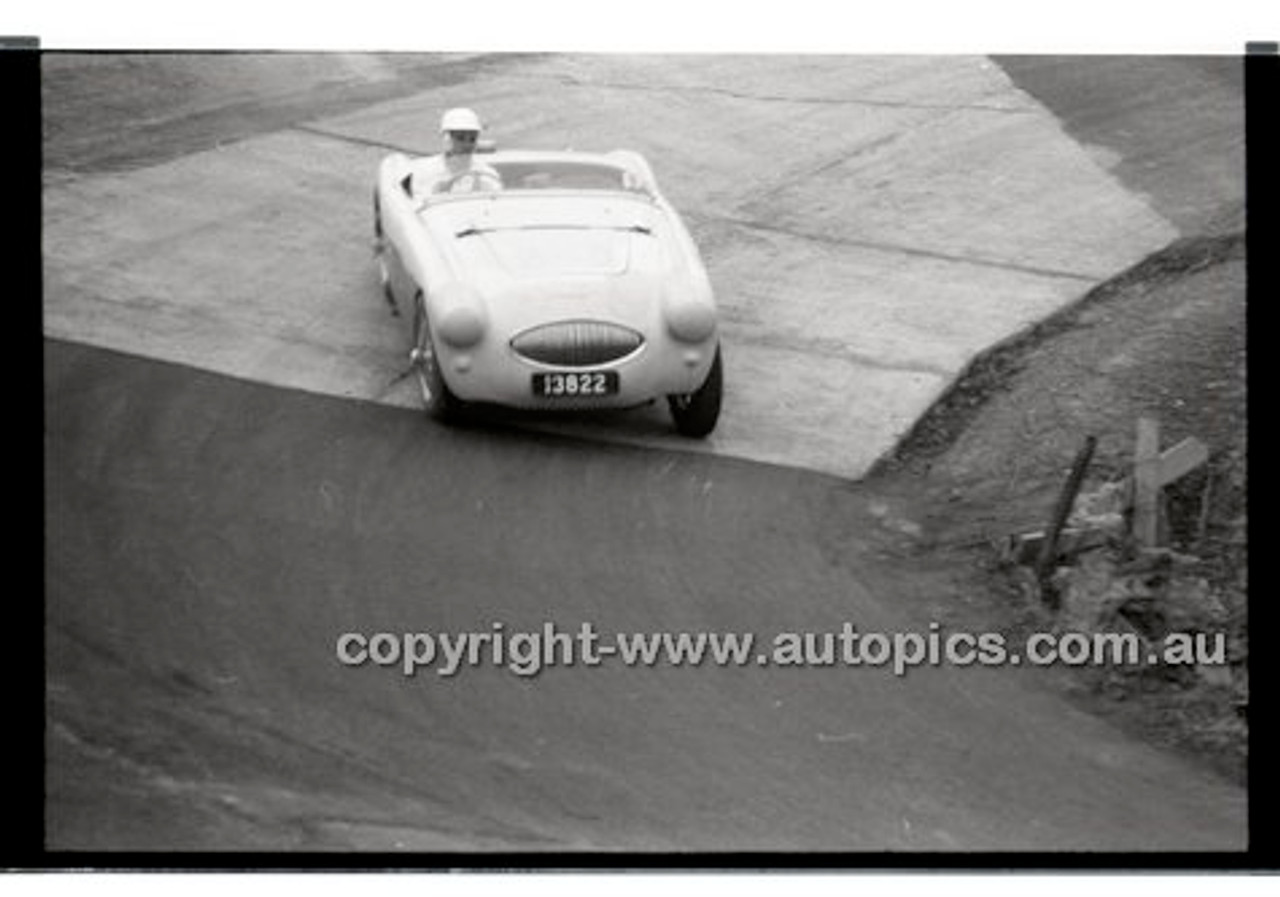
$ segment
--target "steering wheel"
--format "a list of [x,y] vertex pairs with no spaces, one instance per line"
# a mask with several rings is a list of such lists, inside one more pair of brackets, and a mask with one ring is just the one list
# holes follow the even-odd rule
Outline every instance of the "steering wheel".
[[437,183],[433,192],[440,193],[467,192],[490,190],[501,190],[502,182],[497,172],[487,168],[470,168],[457,173]]

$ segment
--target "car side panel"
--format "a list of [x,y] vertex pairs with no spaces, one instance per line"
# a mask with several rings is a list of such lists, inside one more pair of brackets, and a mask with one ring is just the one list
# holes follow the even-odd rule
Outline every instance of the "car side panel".
[[435,284],[443,282],[449,278],[448,260],[432,244],[417,218],[417,204],[402,188],[401,181],[410,171],[410,160],[402,154],[393,154],[385,159],[380,167],[378,186],[385,237],[395,249],[405,271],[414,284],[426,292]]

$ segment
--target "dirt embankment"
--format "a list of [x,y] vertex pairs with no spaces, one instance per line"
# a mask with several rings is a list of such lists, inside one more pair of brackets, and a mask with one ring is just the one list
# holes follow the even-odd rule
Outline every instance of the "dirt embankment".
[[[924,559],[957,569],[962,591],[980,595],[971,611],[991,624],[1017,634],[1064,624],[998,557],[994,545],[1001,537],[1044,528],[1074,456],[1088,434],[1098,440],[1083,492],[1123,478],[1131,467],[1137,417],[1157,419],[1163,448],[1193,436],[1209,446],[1210,462],[1168,489],[1167,545],[1184,557],[1175,575],[1164,570],[1143,600],[1165,619],[1226,634],[1229,676],[1168,667],[1136,670],[1115,666],[1061,670],[1056,682],[1078,701],[1140,735],[1185,752],[1235,781],[1244,782],[1247,758],[1248,676],[1245,241],[1239,233],[1183,240],[1092,292],[1080,303],[981,358],[875,471],[871,480],[896,498],[902,515],[920,522],[924,536],[914,550]],[[1167,605],[1188,584],[1194,584],[1200,601],[1217,609],[1216,614],[1187,617]],[[1123,546],[1112,545],[1108,558],[1118,557]]]

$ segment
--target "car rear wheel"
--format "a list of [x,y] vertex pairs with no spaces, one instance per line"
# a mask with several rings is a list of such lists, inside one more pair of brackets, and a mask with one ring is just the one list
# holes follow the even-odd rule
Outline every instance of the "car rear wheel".
[[429,322],[423,297],[419,294],[415,302],[414,329],[414,346],[411,355],[425,408],[429,416],[441,422],[451,422],[456,420],[462,412],[464,405],[448,388],[439,366],[431,338]]
[[711,433],[717,424],[722,402],[723,381],[721,352],[718,346],[714,360],[706,378],[701,386],[692,393],[668,396],[668,403],[677,431],[687,437],[702,438]]

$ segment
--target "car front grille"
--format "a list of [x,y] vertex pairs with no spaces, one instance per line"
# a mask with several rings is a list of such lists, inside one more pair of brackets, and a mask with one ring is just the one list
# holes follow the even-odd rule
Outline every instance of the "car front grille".
[[511,340],[511,346],[522,357],[545,364],[569,367],[589,367],[619,360],[638,350],[643,343],[643,335],[629,328],[609,323],[588,321],[568,321],[539,326],[523,332]]

